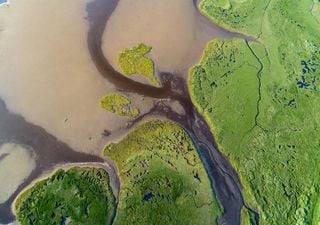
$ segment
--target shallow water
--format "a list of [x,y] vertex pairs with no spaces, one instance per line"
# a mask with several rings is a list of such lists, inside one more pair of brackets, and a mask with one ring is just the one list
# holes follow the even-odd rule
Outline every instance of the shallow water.
[[113,67],[120,71],[117,61],[118,54],[124,48],[130,48],[142,42],[153,47],[150,57],[155,61],[157,70],[163,72],[170,72],[185,76],[188,69],[193,65],[197,63],[201,56],[203,50],[208,41],[218,37],[229,38],[233,38],[241,35],[229,32],[213,24],[207,19],[201,15],[195,7],[193,0],[129,0],[121,0],[107,22],[102,41],[102,48],[105,55],[108,60]]
[[156,67],[161,71],[174,72],[181,66],[181,62],[185,59],[195,37],[196,12],[191,1],[187,0],[134,0],[121,0],[107,23],[103,39],[103,50],[106,56],[111,63],[113,67],[118,68],[117,63],[117,55],[124,47],[132,47],[142,42],[153,47],[151,55],[156,62]]
[[[6,12],[5,24],[0,34],[0,96],[6,103],[9,110],[20,114],[28,121],[44,128],[59,139],[78,151],[99,154],[106,141],[102,134],[105,129],[112,130],[122,129],[128,121],[128,118],[117,116],[102,109],[99,104],[99,100],[106,94],[115,90],[114,86],[101,77],[91,60],[86,43],[88,28],[88,22],[86,18],[86,4],[90,1],[58,0],[53,1],[30,0],[26,1],[13,1],[9,8],[3,7]],[[140,102],[138,98],[136,102],[142,106],[142,112],[152,106],[152,102],[146,100]]]
[[25,146],[13,143],[6,143],[0,146],[0,178],[2,185],[0,185],[0,204],[5,202],[15,191],[18,187],[31,173],[36,167],[35,156],[34,152],[27,147],[29,146]]
[[[22,117],[8,111],[4,102],[0,98],[0,145],[7,143],[14,143],[26,147],[23,149],[27,150],[29,155],[34,155],[36,165],[29,176],[27,176],[24,180],[14,191],[14,192],[4,203],[0,204],[0,223],[7,223],[13,221],[15,217],[12,213],[10,207],[16,196],[30,183],[41,175],[44,171],[53,169],[57,164],[64,164],[72,162],[103,162],[103,160],[99,157],[77,152],[72,149],[67,145],[57,140],[57,138],[47,132],[42,128],[28,122]],[[28,157],[21,158],[17,157],[12,160],[11,163],[18,167],[10,169],[21,170],[23,163],[28,163]],[[22,159],[22,163],[18,161]],[[3,163],[0,160],[0,165]]]

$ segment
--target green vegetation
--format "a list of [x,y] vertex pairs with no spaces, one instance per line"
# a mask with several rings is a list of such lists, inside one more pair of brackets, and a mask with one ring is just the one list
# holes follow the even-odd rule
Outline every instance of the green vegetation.
[[[245,41],[237,39],[228,41],[216,40],[209,43],[202,59],[201,64],[191,69],[192,78],[189,80],[190,84],[192,97],[200,108],[207,118],[217,117],[220,119],[209,124],[217,131],[214,133],[223,133],[224,130],[231,130],[234,138],[239,142],[254,125],[254,119],[256,112],[256,103],[258,99],[258,78],[256,74],[259,70],[259,64],[256,58],[251,53]],[[222,137],[218,136],[222,144],[229,141],[229,137]],[[225,91],[223,95],[219,95],[221,91]],[[241,95],[241,100],[237,97]]]
[[239,174],[244,187],[243,191],[244,197],[249,206],[258,210],[260,217],[260,224],[318,224],[320,171],[318,166],[320,161],[319,147],[320,143],[319,131],[320,105],[320,34],[318,13],[319,1],[300,1],[284,0],[262,1],[245,0],[239,1],[221,1],[203,0],[200,7],[204,14],[220,25],[231,30],[259,37],[257,42],[248,42],[241,40],[215,40],[209,43],[200,64],[190,70],[189,86],[193,101],[206,118],[217,140],[220,149],[230,160]]
[[17,218],[22,225],[59,225],[63,224],[76,225],[102,225],[111,224],[115,213],[115,199],[109,184],[109,178],[107,173],[104,169],[92,168],[80,168],[76,167],[65,171],[61,169],[56,172],[53,176],[37,183],[31,188],[20,195],[16,202],[15,207]]
[[114,94],[110,94],[102,98],[100,102],[101,107],[107,110],[120,116],[127,116],[133,118],[137,117],[140,113],[138,108],[132,106],[131,103],[130,99],[129,99],[126,97],[116,93],[112,93]]
[[269,7],[270,0],[257,1],[253,0],[219,0],[215,1],[211,0],[203,0],[199,5],[201,12],[212,20],[212,21],[229,30],[242,33],[249,34],[256,37],[260,35],[261,31],[261,26],[265,11]]
[[179,126],[173,123],[155,120],[147,122],[140,126],[117,144],[110,144],[105,147],[104,154],[110,156],[117,164],[119,169],[121,180],[121,186],[117,216],[115,222],[116,225],[170,224],[183,225],[197,225],[216,224],[218,218],[222,213],[212,190],[208,176],[195,148],[195,147],[187,133]]
[[320,225],[320,203],[319,198],[316,204],[316,206],[314,210],[313,220],[312,224],[315,225]]
[[146,45],[142,43],[130,49],[126,48],[119,54],[118,59],[119,64],[124,74],[129,76],[135,74],[143,75],[144,76],[151,81],[153,85],[159,86],[160,84],[155,74],[154,64],[152,60],[144,56],[147,54],[152,50],[152,47]]
[[243,207],[241,211],[241,225],[258,225],[256,221],[254,213],[248,210],[247,208]]

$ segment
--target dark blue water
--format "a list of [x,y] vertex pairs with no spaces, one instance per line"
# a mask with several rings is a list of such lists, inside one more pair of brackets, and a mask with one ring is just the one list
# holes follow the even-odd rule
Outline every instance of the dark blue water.
[[7,0],[0,0],[0,4],[7,3]]
[[147,201],[154,197],[155,197],[153,193],[149,192],[151,193],[146,194],[143,199],[145,201]]

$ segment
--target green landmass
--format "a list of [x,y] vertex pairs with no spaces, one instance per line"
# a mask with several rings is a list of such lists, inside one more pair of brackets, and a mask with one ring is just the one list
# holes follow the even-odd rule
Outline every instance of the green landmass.
[[319,224],[319,163],[320,156],[319,151],[320,139],[319,135],[320,101],[320,26],[318,13],[320,1],[300,1],[284,0],[262,1],[245,0],[239,1],[221,1],[203,0],[200,5],[201,11],[213,21],[226,28],[258,38],[256,42],[247,42],[243,40],[215,40],[209,43],[200,63],[190,70],[189,86],[193,102],[208,122],[222,152],[228,157],[240,176],[245,200],[250,207],[257,209],[260,215],[260,224]]
[[92,168],[82,168],[76,167],[66,170],[60,169],[49,178],[39,182],[29,189],[21,194],[17,200],[15,206],[16,216],[21,225],[60,225],[64,224],[75,225],[104,225],[111,224],[115,214],[116,209],[115,202],[115,198],[109,185],[109,178],[107,173],[104,169]]
[[116,114],[120,116],[125,116],[133,118],[137,117],[140,113],[139,109],[133,106],[132,105],[130,99],[122,95],[115,93],[106,96],[101,99],[100,103],[101,107],[108,111],[109,111]]
[[142,43],[138,45],[130,49],[131,48],[126,48],[119,54],[118,58],[118,62],[120,66],[120,67],[125,75],[130,76],[135,74],[144,76],[151,81],[151,83],[157,86],[161,85],[160,84],[155,74],[154,62],[149,58],[148,59],[145,55],[149,53],[152,49],[153,48]]
[[215,23],[216,23],[228,30],[242,33],[249,34],[256,37],[260,35],[261,31],[261,25],[264,15],[264,13],[269,4],[269,0],[256,1],[254,0],[215,0],[217,1],[209,0],[202,0],[199,5],[200,11]]
[[118,143],[112,143],[106,146],[104,150],[104,154],[110,157],[116,162],[120,173],[121,183],[118,210],[115,225],[146,225],[155,224],[196,225],[217,224],[217,219],[221,216],[222,211],[216,199],[207,174],[195,147],[190,138],[184,129],[174,123],[156,120],[145,123],[139,126]]

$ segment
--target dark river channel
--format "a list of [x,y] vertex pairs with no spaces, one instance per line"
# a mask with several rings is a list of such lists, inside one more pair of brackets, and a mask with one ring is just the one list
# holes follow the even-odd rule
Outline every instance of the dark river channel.
[[[237,173],[229,162],[219,151],[215,141],[206,122],[191,102],[186,80],[181,77],[188,77],[175,74],[163,72],[159,74],[162,85],[163,86],[159,88],[137,82],[124,76],[113,68],[103,54],[102,45],[102,38],[107,22],[117,5],[118,0],[95,0],[87,5],[88,20],[90,27],[87,38],[88,47],[93,62],[102,76],[110,82],[114,84],[119,91],[133,93],[157,99],[168,99],[178,101],[185,110],[185,115],[180,115],[169,107],[160,102],[154,104],[153,108],[147,113],[136,119],[129,124],[128,129],[148,116],[160,116],[176,122],[182,125],[187,131],[193,140],[209,175],[216,194],[224,210],[224,214],[218,224],[237,225],[241,223],[241,208],[245,205],[241,192],[242,188]],[[4,102],[0,98],[0,144],[8,142],[30,146],[37,155],[36,162],[36,167],[28,178],[22,183],[11,197],[4,203],[0,205],[0,223],[8,223],[14,220],[15,218],[11,211],[11,206],[14,200],[20,191],[41,175],[45,171],[53,169],[58,164],[84,162],[103,162],[104,160],[99,157],[77,152],[58,140],[53,136],[48,133],[42,128],[26,122],[23,117],[13,114],[8,111]],[[236,37],[240,38],[251,39],[239,34],[229,32],[219,27],[212,23],[212,27],[216,30],[217,36],[221,38],[232,38]],[[260,216],[250,209],[248,209],[256,215],[257,224]],[[205,20],[198,10],[198,14],[199,19]],[[195,0],[194,4],[197,8],[197,1]]]
[[[116,86],[120,91],[131,92],[145,96],[161,99],[170,99],[177,100],[183,107],[186,113],[185,115],[180,115],[172,110],[171,108],[162,104],[156,104],[148,113],[133,121],[132,126],[136,122],[142,120],[144,116],[151,115],[158,115],[163,116],[182,125],[186,129],[193,140],[197,148],[211,180],[217,196],[224,209],[224,215],[219,224],[226,224],[235,225],[240,224],[240,212],[244,204],[241,192],[241,185],[237,173],[227,159],[219,152],[215,141],[206,122],[191,102],[186,80],[175,74],[163,72],[159,74],[163,87],[159,88],[137,82],[124,76],[113,68],[103,54],[102,45],[102,37],[106,24],[117,4],[118,0],[97,0],[87,5],[88,17],[90,28],[88,35],[88,46],[92,59],[101,75]],[[242,38],[252,40],[252,38],[243,36],[240,34],[229,32],[213,24],[212,25],[217,32],[217,37],[230,38]],[[259,219],[258,214],[255,214],[257,223]],[[197,1],[194,0],[194,5],[197,9]],[[203,17],[198,10],[199,17]],[[249,209],[251,212],[255,213],[253,210]]]

